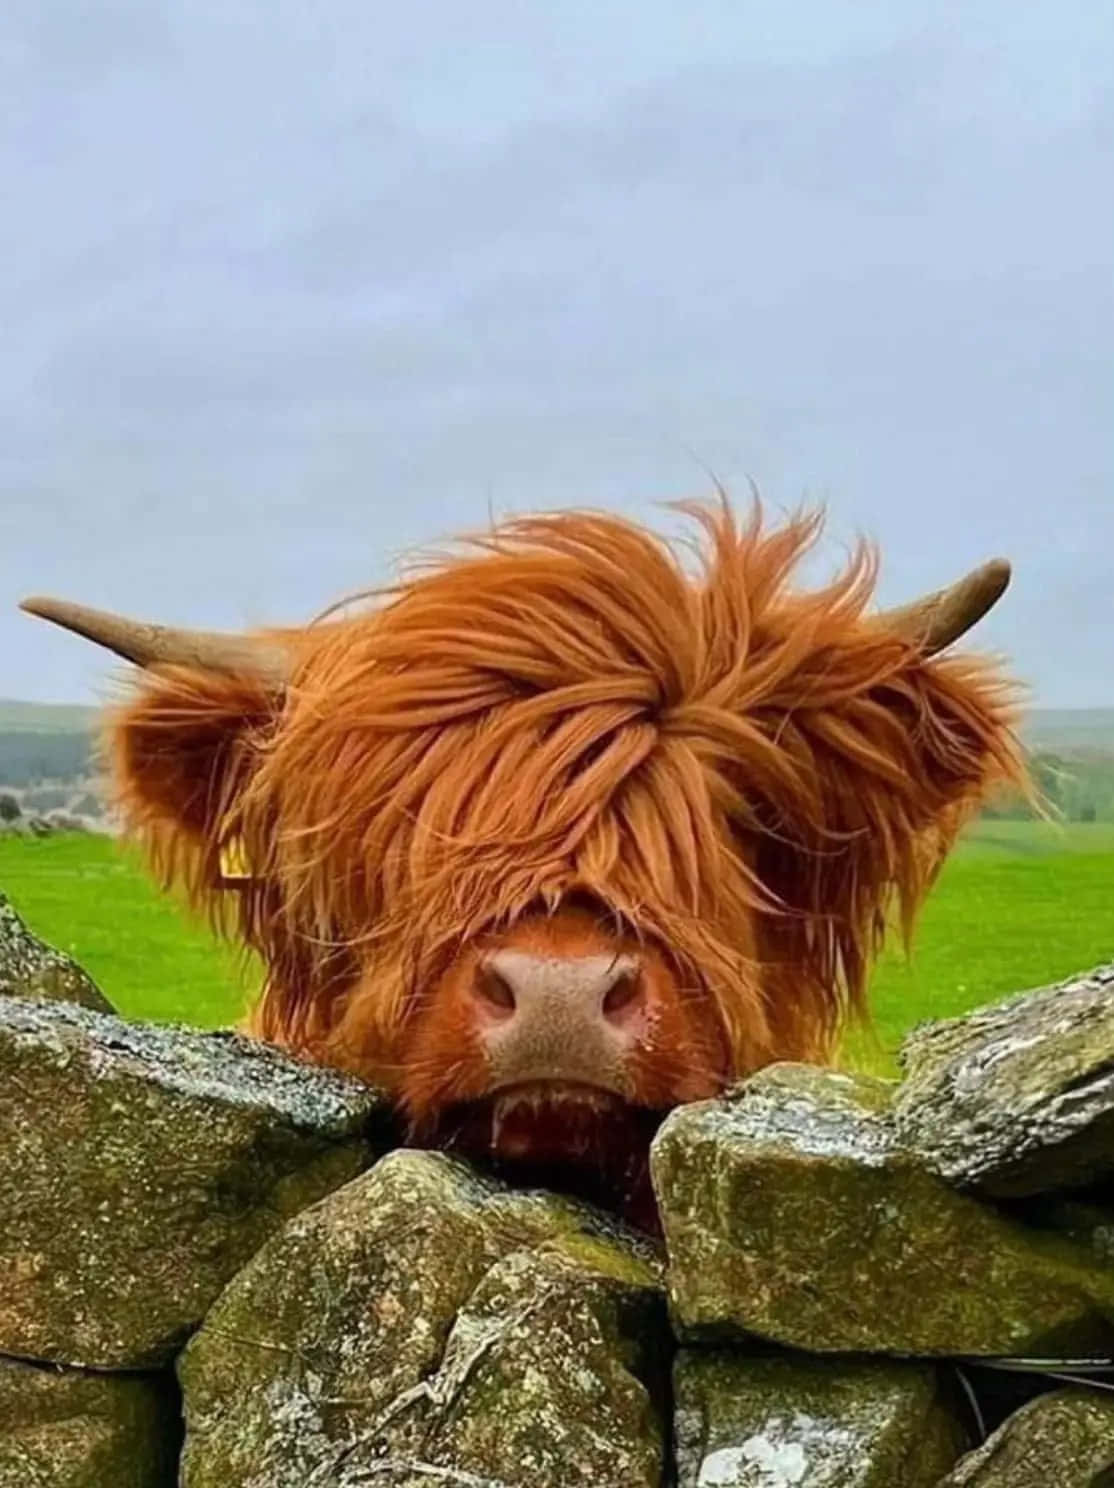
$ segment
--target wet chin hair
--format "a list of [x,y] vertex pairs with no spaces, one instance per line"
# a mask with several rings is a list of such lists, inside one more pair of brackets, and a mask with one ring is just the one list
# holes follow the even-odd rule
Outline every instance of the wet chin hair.
[[480,1100],[460,1103],[443,1109],[410,1135],[420,1145],[460,1155],[518,1187],[541,1187],[578,1197],[620,1213],[646,1228],[655,1227],[648,1169],[649,1144],[667,1112],[636,1106],[604,1092],[556,1086],[498,1093]]

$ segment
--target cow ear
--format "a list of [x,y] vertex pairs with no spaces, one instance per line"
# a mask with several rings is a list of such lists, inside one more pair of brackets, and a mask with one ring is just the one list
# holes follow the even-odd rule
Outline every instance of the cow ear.
[[[777,743],[814,784],[805,806],[787,815],[782,802],[769,832],[758,838],[756,868],[778,906],[762,920],[763,955],[772,977],[771,999],[793,1025],[808,1029],[811,1042],[800,1058],[827,1054],[847,1010],[864,1010],[871,964],[887,933],[895,929],[909,942],[918,912],[958,834],[994,794],[1014,790],[1034,799],[1016,729],[1018,692],[992,663],[969,657],[926,658],[911,651],[882,679],[846,689],[817,708],[801,709],[782,722]],[[792,1018],[793,1009],[807,1009],[808,1017]]]
[[108,713],[102,738],[116,801],[127,834],[145,847],[165,882],[183,881],[194,893],[251,877],[251,866],[234,825],[234,811],[255,770],[282,708],[282,691],[263,678],[167,666],[141,676],[131,697]]

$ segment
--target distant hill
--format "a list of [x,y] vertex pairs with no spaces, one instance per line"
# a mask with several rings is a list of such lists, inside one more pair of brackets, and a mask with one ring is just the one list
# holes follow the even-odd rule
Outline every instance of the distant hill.
[[1114,708],[1033,710],[1025,730],[1026,741],[1034,751],[1056,753],[1069,757],[1087,754],[1114,756]]
[[89,733],[95,728],[99,709],[90,706],[34,703],[4,699],[0,699],[0,732],[30,732],[40,734],[71,733]]
[[[1114,707],[1080,709],[1035,709],[1028,717],[1023,731],[1031,749],[1073,755],[1081,751],[1114,756]],[[37,703],[0,699],[0,732],[67,733],[88,733],[96,727],[99,710],[91,706]]]
[[[1054,758],[1049,761],[1053,773],[1041,782],[1074,819],[1091,819],[1082,813],[1097,812],[1099,820],[1114,820],[1114,707],[1087,709],[1036,709],[1028,716],[1022,731],[1032,752]],[[77,781],[89,774],[92,737],[100,712],[93,706],[46,704],[0,699],[0,786],[26,786],[41,780]]]
[[0,699],[0,787],[24,787],[43,780],[78,781],[90,773],[92,736],[97,724],[98,710],[89,706],[40,704]]

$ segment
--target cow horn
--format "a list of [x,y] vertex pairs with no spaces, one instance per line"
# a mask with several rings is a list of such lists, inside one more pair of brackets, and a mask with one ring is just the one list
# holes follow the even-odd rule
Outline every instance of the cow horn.
[[1001,558],[988,561],[954,584],[906,605],[880,613],[877,617],[879,623],[914,643],[922,655],[930,656],[945,649],[972,627],[990,610],[1008,586],[1011,571],[1009,562]]
[[179,665],[205,671],[251,676],[279,688],[286,680],[289,668],[281,647],[255,636],[187,630],[140,622],[82,605],[50,598],[36,597],[23,600],[19,608],[80,635],[143,668],[164,664]]

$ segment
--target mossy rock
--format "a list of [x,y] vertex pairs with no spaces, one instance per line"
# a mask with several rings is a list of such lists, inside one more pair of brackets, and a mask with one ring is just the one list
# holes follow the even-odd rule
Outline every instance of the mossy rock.
[[902,1143],[948,1183],[998,1197],[1014,1197],[1089,1185],[1114,1174],[1114,966],[1102,966],[1085,975],[980,1010],[964,1017],[920,1026],[905,1040],[900,1057],[906,1076],[895,1104],[895,1122]]
[[662,1407],[669,1349],[659,1255],[651,1245],[585,1206],[540,1193],[512,1192],[442,1155],[402,1150],[287,1224],[228,1287],[179,1361],[187,1423],[182,1488],[283,1488],[312,1483],[562,1484],[564,1488],[657,1488],[664,1468]]
[[5,1169],[0,1191],[0,1350],[24,1357],[98,1368],[144,1368],[170,1361],[230,1278],[283,1222],[365,1168],[381,1148],[384,1104],[379,1093],[343,1075],[298,1063],[265,1045],[238,1036],[135,1024],[68,1004],[0,997],[0,1137]]
[[820,1360],[802,1356],[759,1357],[714,1350],[682,1350],[674,1368],[678,1488],[763,1488],[807,1484],[809,1488],[934,1488],[940,1476],[952,1467],[968,1441],[955,1401],[932,1365],[850,1360]]
[[1100,1355],[1114,1346],[1114,1273],[1068,1239],[1029,1229],[987,1205],[952,1190],[899,1146],[890,1114],[891,1089],[885,1082],[804,1066],[782,1065],[763,1070],[726,1098],[678,1109],[665,1121],[652,1148],[652,1168],[669,1254],[669,1298],[682,1336],[710,1340],[751,1334],[810,1351],[928,1355]]
[[1114,1396],[1094,1390],[1064,1389],[1038,1397],[1013,1414],[982,1447],[963,1458],[954,1471],[940,1481],[939,1488],[1111,1488],[1114,1483]]
[[0,1358],[0,1488],[174,1488],[181,1431],[177,1392],[170,1376],[95,1375]]
[[68,956],[43,942],[29,930],[6,897],[0,892],[0,995],[13,996],[74,1003],[95,1010],[110,1013],[114,1011],[108,1000],[85,971]]

